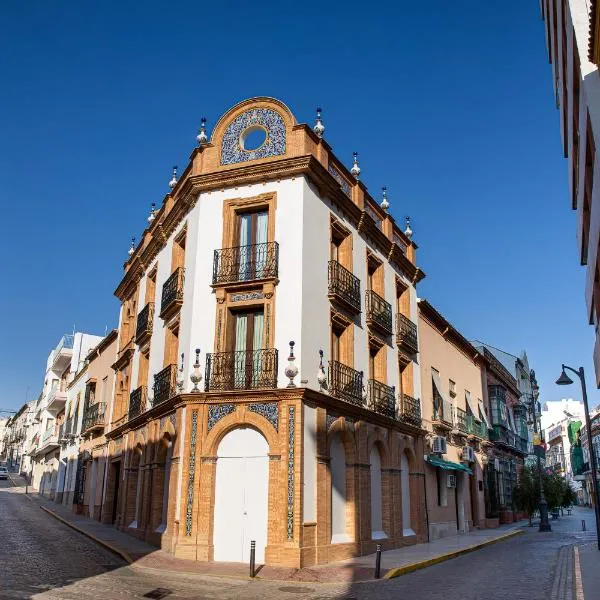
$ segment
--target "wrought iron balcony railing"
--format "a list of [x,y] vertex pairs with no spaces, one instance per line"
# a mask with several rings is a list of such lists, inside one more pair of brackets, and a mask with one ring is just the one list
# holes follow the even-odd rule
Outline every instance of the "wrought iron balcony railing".
[[437,404],[437,408],[434,401],[433,416],[433,421],[442,422],[452,426],[452,406],[450,402],[439,397]]
[[173,364],[168,366],[154,376],[153,397],[152,405],[155,406],[167,400],[176,395],[177,391],[176,387],[177,373],[177,366]]
[[399,413],[399,419],[415,426],[421,426],[421,412],[420,401],[405,394],[402,397]]
[[330,360],[329,363],[329,393],[333,396],[355,405],[363,406],[363,373],[355,370],[337,361]]
[[396,319],[396,341],[398,345],[403,347],[413,353],[418,352],[418,342],[417,327],[415,323],[407,317],[400,313],[398,313]]
[[473,434],[482,439],[488,439],[489,435],[487,426],[484,422],[476,421],[475,420],[473,428]]
[[328,279],[329,277],[329,295],[339,300],[344,303],[346,307],[357,313],[361,311],[360,280],[338,262],[331,259],[329,263]]
[[270,278],[276,278],[278,274],[278,261],[279,247],[277,241],[220,249],[214,251],[213,268],[213,284],[220,284],[240,282]]
[[217,391],[267,389],[277,388],[278,362],[278,349],[268,348],[251,351],[241,351],[209,353],[206,358],[205,381],[205,391]]
[[153,326],[154,310],[154,302],[149,302],[137,316],[136,333],[136,342],[139,343],[146,339],[151,334]]
[[369,380],[369,408],[377,413],[390,418],[395,418],[396,414],[395,399],[395,389],[376,380]]
[[147,399],[147,386],[141,386],[136,389],[130,393],[128,413],[128,419],[130,420],[134,418],[140,414],[145,411],[146,407]]
[[[470,433],[469,420],[469,416],[466,411],[457,407],[455,408],[456,422],[456,426],[458,430],[464,433]],[[472,423],[471,426],[472,429]]]
[[367,325],[377,327],[387,334],[391,334],[393,329],[392,309],[391,304],[372,290],[366,290],[366,313]]
[[161,310],[160,317],[163,318],[180,306],[183,300],[184,274],[184,269],[180,266],[171,274],[164,284],[162,289],[161,304]]
[[83,418],[82,433],[96,427],[103,427],[105,423],[104,421],[105,413],[105,403],[101,402],[98,402],[87,407]]

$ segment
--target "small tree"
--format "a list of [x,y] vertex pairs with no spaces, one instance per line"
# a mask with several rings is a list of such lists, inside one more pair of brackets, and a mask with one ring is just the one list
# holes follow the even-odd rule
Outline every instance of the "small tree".
[[561,507],[565,508],[573,505],[577,503],[577,495],[575,491],[571,486],[569,482],[565,480],[565,486],[561,503]]
[[545,473],[543,478],[544,492],[550,510],[554,509],[555,510],[562,505],[562,501],[565,491],[566,481],[561,475],[556,472]]
[[533,526],[532,519],[533,514],[537,508],[539,496],[539,481],[536,469],[530,466],[524,468],[521,473],[519,484],[514,488],[513,493],[514,501],[517,508],[527,514],[529,519],[529,525]]

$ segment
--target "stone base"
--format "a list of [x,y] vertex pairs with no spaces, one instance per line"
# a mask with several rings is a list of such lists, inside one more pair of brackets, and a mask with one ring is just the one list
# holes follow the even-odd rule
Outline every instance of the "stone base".
[[500,522],[499,518],[486,518],[485,521],[485,528],[495,528],[499,527],[500,523]]

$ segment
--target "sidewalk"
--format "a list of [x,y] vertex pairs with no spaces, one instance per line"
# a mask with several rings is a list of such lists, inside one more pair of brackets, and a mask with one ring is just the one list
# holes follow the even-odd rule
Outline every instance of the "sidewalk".
[[[134,567],[164,570],[185,574],[211,575],[248,578],[249,565],[242,563],[199,562],[175,558],[170,554],[136,539],[111,527],[84,516],[72,513],[70,509],[46,499],[35,493],[29,493],[27,499],[38,503],[43,510],[117,554]],[[522,528],[527,522],[523,521],[489,530],[479,530],[459,536],[454,536],[431,542],[383,552],[381,566],[382,577],[391,578],[444,561],[511,537],[522,532]],[[256,577],[267,580],[325,583],[341,583],[373,580],[374,576],[375,553],[322,566],[301,569],[267,566],[260,567]],[[19,491],[25,493],[25,480],[11,473],[11,478]]]

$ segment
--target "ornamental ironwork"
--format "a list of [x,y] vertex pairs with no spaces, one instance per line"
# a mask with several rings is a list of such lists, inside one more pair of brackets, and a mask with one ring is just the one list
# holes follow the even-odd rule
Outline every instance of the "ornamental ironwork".
[[211,353],[206,354],[205,391],[217,391],[263,389],[277,388],[278,358],[278,350],[271,348],[250,351],[242,351]]
[[189,476],[188,477],[187,503],[186,514],[186,536],[191,536],[192,530],[192,522],[193,500],[195,473],[195,460],[196,448],[197,426],[198,410],[192,412],[192,420],[190,440]]
[[168,278],[163,285],[161,299],[161,316],[164,314],[177,303],[183,302],[184,272],[183,267],[179,267]]
[[369,408],[373,411],[389,418],[395,418],[396,411],[395,408],[395,392],[394,388],[375,380],[369,380]]
[[379,295],[374,290],[366,290],[366,314],[367,324],[372,327],[376,327],[388,334],[392,333],[393,328],[392,305]]
[[268,403],[253,403],[248,406],[249,410],[258,414],[262,416],[270,422],[277,431],[278,429],[278,402],[270,402]]
[[231,283],[277,277],[278,273],[279,246],[277,242],[266,242],[262,243],[214,250],[213,269],[213,284]]
[[417,326],[412,320],[398,312],[396,320],[396,336],[397,344],[406,348],[414,353],[418,352],[418,343]]
[[82,431],[86,431],[94,427],[100,426],[104,426],[105,410],[106,405],[102,402],[98,402],[87,407],[83,417],[83,422]]
[[217,405],[209,405],[208,410],[207,431],[210,431],[216,424],[220,420],[230,414],[236,410],[236,404],[219,404]]
[[362,395],[363,385],[363,374],[337,361],[329,360],[329,393],[333,396],[355,405],[360,406],[364,404]]
[[128,419],[130,420],[134,418],[140,414],[145,410],[147,399],[147,386],[140,386],[135,390],[130,393],[128,415]]
[[334,296],[343,302],[349,308],[356,312],[361,312],[361,306],[360,280],[338,262],[331,259],[329,262],[328,275],[328,286],[329,294]]
[[176,384],[177,376],[177,366],[173,364],[168,366],[154,376],[154,385],[153,389],[154,393],[153,402],[153,406],[164,402],[177,394]]
[[294,498],[294,463],[295,459],[294,455],[295,411],[295,406],[289,406],[288,431],[288,495],[287,518],[287,537],[289,540],[293,539]]
[[399,414],[399,418],[400,420],[416,426],[421,426],[421,406],[419,400],[403,393]]
[[151,334],[153,326],[154,310],[155,302],[149,302],[137,316],[136,331],[136,342],[138,342]]

